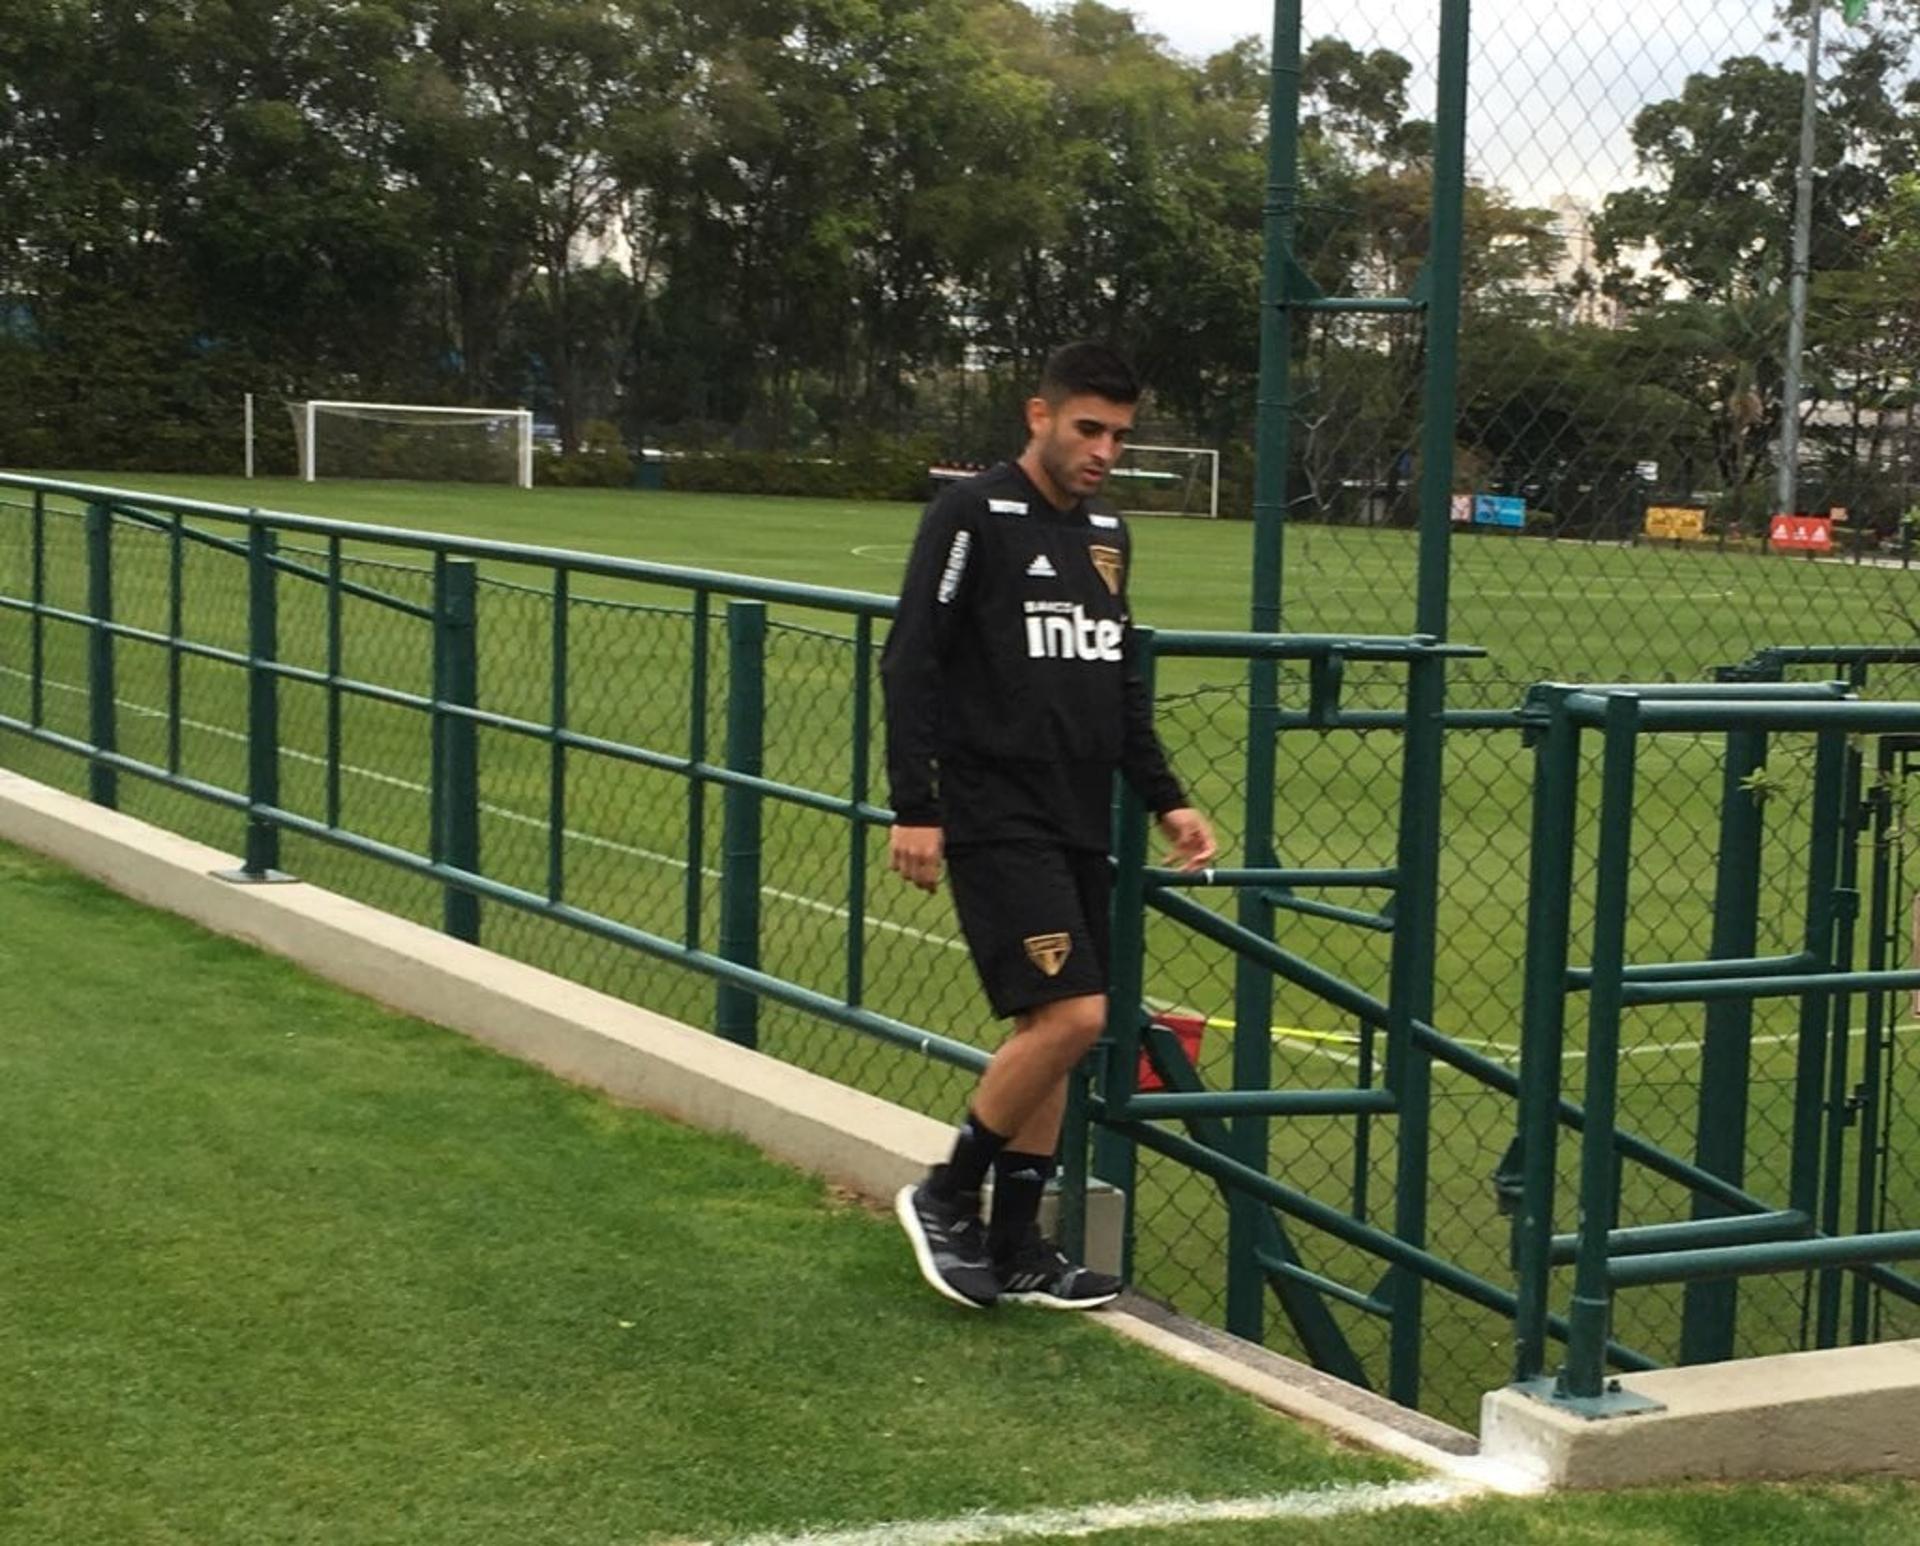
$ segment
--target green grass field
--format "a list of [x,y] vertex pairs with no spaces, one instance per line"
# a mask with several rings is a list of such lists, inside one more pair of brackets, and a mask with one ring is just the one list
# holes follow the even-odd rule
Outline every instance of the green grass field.
[[[1696,551],[1625,549],[1478,537],[1457,543],[1455,636],[1494,651],[1456,672],[1455,705],[1510,708],[1533,679],[1689,678],[1765,644],[1796,641],[1903,642],[1912,576],[1895,569]],[[711,497],[140,478],[141,486],[201,497],[883,592],[895,585],[915,520],[911,508]],[[1515,733],[1459,733],[1448,754],[1437,1024],[1506,1062],[1517,1040],[1530,768]],[[564,848],[568,900],[679,940],[689,881],[686,785],[676,776],[580,755],[569,760]],[[691,632],[685,591],[583,579],[569,614],[576,664],[568,711],[575,730],[677,753],[687,750]],[[1634,952],[1642,960],[1706,955],[1717,782],[1712,747],[1675,737],[1646,751]],[[1276,820],[1288,863],[1373,866],[1391,863],[1399,783],[1397,739],[1381,732],[1285,735]],[[925,899],[890,880],[874,836],[867,840],[867,1004],[885,1013],[984,1045],[993,1037],[943,899]],[[769,657],[768,772],[822,791],[847,793],[852,662],[845,618],[778,608]],[[768,812],[763,964],[825,993],[843,991],[849,847],[843,822],[777,806]],[[1507,1232],[1489,1183],[1514,1126],[1505,1099],[1444,1071],[1436,1079],[1432,1242],[1440,1253],[1504,1282]],[[1399,631],[1410,613],[1412,547],[1406,533],[1321,529],[1289,535],[1287,621],[1301,630]],[[1136,522],[1137,606],[1144,621],[1183,628],[1245,626],[1249,530],[1240,523]],[[342,821],[356,831],[422,852],[427,839],[426,728],[413,711],[350,701],[342,712]],[[1160,672],[1163,735],[1232,849],[1244,819],[1242,689],[1229,664],[1169,661]],[[1212,1190],[1168,1163],[1145,1161],[1140,1182],[1139,1283],[1196,1315],[1219,1313],[1221,1208]],[[710,1022],[713,989],[701,978],[502,908],[488,907],[485,942],[693,1021]],[[483,704],[540,719],[549,708],[550,616],[532,569],[489,564],[481,606]],[[544,747],[492,730],[481,735],[487,873],[537,892],[547,885],[548,756]],[[770,1008],[762,1044],[780,1055],[943,1117],[957,1111],[966,1082],[950,1070]],[[1276,1127],[1271,1166],[1299,1187],[1379,1219],[1392,1217],[1392,1124],[1374,1123],[1364,1159],[1350,1125],[1302,1121]],[[1623,1107],[1634,1130],[1683,1152],[1691,1150],[1699,1025],[1680,1011],[1636,1016]],[[1459,1420],[1508,1372],[1500,1319],[1436,1294],[1429,1305],[1429,1408]],[[233,668],[190,659],[181,664],[182,770],[228,788],[244,788],[245,682]],[[1315,999],[1284,988],[1277,1001],[1276,1080],[1299,1087],[1353,1083],[1356,1029]],[[1791,1010],[1762,1009],[1750,1134],[1753,1188],[1780,1190],[1792,1067]],[[366,602],[347,603],[345,670],[391,686],[427,691],[425,628]],[[1232,965],[1223,953],[1156,925],[1150,935],[1149,994],[1224,1018],[1232,1005]],[[1792,948],[1801,895],[1792,795],[1805,784],[1803,748],[1778,746],[1764,950]],[[189,635],[236,649],[245,643],[245,577],[232,557],[189,548],[183,559]],[[315,843],[289,842],[290,868],[408,915],[438,921],[433,888]],[[119,652],[122,747],[158,763],[168,759],[166,652],[128,645]],[[283,689],[285,803],[314,815],[325,811],[326,720],[320,689]],[[1285,914],[1283,942],[1378,994],[1386,983],[1386,936]],[[159,630],[168,625],[165,539],[120,535],[119,616]],[[1799,1344],[1807,1285],[1783,1280],[1746,1287],[1742,1345],[1755,1352]],[[83,735],[84,640],[72,626],[49,625],[47,715],[56,728]],[[238,818],[129,780],[127,808],[228,847],[239,844]],[[1619,1333],[1659,1357],[1672,1354],[1678,1292],[1656,1288],[1622,1296]],[[282,647],[298,664],[324,666],[318,586],[282,582]],[[79,611],[85,596],[76,521],[54,520],[49,598]],[[25,717],[26,624],[0,612],[0,712]],[[373,563],[411,555],[353,548],[351,577],[422,603],[428,576]],[[1309,1236],[1301,1248],[1315,1270],[1370,1291],[1379,1268],[1357,1253]],[[19,506],[0,507],[0,593],[24,595],[26,556]],[[1622,1218],[1649,1222],[1683,1215],[1685,1197],[1630,1173]],[[8,738],[9,763],[73,788],[81,773],[73,759]],[[1354,671],[1356,700],[1388,707],[1400,691],[1391,671]],[[1900,1170],[1889,1221],[1920,1218],[1920,1180]],[[1382,1328],[1340,1309],[1356,1348],[1377,1368]],[[707,944],[714,940],[714,876],[704,875],[696,908]],[[1231,1033],[1210,1037],[1204,1068],[1225,1082]],[[718,630],[709,715],[717,752],[723,687]],[[700,872],[715,863],[718,798],[710,798]]]
[[[40,859],[0,845],[0,1221],[9,1244],[0,1293],[0,1537],[14,1546],[248,1546],[267,1540],[349,1546],[631,1546],[796,1539],[802,1532],[878,1525],[871,1546],[917,1540],[910,1523],[974,1516],[975,1540],[1098,1540],[1116,1546],[1251,1546],[1281,1538],[1307,1546],[1666,1543],[1891,1546],[1920,1530],[1920,1498],[1908,1487],[1744,1488],[1413,1509],[1348,1519],[1129,1528],[1126,1507],[1147,1501],[1247,1499],[1393,1481],[1403,1467],[1346,1452],[1072,1316],[958,1313],[923,1290],[890,1221],[734,1143],[621,1108],[433,1028],[377,1009],[275,960],[123,899]],[[1117,1505],[1109,1530],[1016,1534],[1034,1513]]]

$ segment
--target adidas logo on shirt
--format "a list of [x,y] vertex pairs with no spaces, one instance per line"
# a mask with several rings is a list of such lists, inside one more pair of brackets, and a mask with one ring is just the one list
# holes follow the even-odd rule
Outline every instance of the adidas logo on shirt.
[[1043,553],[1037,556],[1025,571],[1029,578],[1057,578],[1057,572],[1047,555]]

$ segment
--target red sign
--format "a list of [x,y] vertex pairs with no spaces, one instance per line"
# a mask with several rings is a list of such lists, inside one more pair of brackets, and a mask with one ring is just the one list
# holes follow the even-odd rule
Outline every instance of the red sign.
[[1780,515],[1773,518],[1770,534],[1770,546],[1778,551],[1796,551],[1831,552],[1833,545],[1832,522],[1827,516]]

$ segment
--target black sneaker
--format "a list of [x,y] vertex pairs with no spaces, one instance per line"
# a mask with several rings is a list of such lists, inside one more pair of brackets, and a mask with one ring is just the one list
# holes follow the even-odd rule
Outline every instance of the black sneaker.
[[1119,1295],[1124,1286],[1120,1278],[1077,1265],[1035,1229],[1010,1255],[995,1262],[1001,1301],[1065,1310],[1088,1310],[1107,1304]]
[[985,1225],[979,1217],[977,1202],[947,1202],[933,1195],[925,1183],[903,1187],[896,1197],[895,1212],[911,1243],[920,1272],[930,1286],[945,1297],[969,1308],[991,1308],[1000,1294],[999,1282],[987,1250]]

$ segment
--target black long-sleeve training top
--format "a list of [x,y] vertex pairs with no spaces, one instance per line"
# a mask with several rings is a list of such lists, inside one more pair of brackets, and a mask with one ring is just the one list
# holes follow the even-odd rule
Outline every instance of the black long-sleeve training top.
[[882,661],[892,802],[900,824],[941,826],[947,846],[1034,838],[1104,852],[1110,843],[1110,782],[1116,767],[1156,815],[1187,803],[1153,728],[1152,705],[1138,666],[1127,597],[1131,539],[1121,518],[1096,500],[1057,510],[1013,462],[949,488],[930,504],[921,521]]

